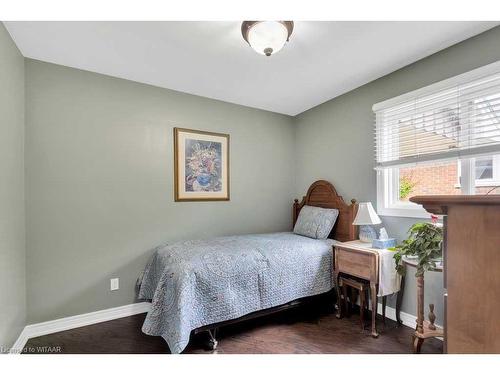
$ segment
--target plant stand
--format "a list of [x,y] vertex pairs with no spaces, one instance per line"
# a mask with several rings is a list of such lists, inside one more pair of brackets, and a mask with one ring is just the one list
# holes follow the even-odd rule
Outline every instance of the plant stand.
[[[417,294],[417,313],[416,328],[412,338],[412,349],[413,353],[420,353],[422,345],[425,339],[432,337],[444,337],[443,329],[437,328],[434,324],[435,319],[434,310],[434,305],[430,303],[429,321],[426,321],[424,317],[424,275],[416,276]],[[417,260],[409,259],[405,257],[403,259],[404,264],[416,268],[417,264]],[[437,266],[430,271],[442,272],[442,266]]]

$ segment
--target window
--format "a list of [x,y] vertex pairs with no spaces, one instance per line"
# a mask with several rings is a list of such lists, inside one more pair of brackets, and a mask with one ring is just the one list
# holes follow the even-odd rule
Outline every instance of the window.
[[483,157],[475,159],[475,194],[486,194],[490,192],[494,188],[500,185],[500,155],[492,155],[494,156]]
[[499,62],[375,105],[373,109],[376,116],[375,149],[377,168],[377,211],[382,215],[419,217],[429,217],[422,207],[413,203],[409,199],[416,195],[431,195],[486,194],[500,184],[500,62]]
[[479,181],[489,181],[493,179],[493,159],[491,158],[481,158],[475,161],[475,179]]

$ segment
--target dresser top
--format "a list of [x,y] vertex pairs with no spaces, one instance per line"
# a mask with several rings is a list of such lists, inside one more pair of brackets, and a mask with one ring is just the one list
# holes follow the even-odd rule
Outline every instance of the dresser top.
[[493,194],[491,195],[432,195],[411,197],[409,201],[422,205],[428,212],[436,214],[446,214],[446,207],[458,205],[500,205],[500,194]]

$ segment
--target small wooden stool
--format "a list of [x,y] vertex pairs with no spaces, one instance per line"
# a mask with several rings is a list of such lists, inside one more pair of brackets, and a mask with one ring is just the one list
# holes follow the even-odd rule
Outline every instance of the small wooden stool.
[[350,287],[355,290],[359,291],[360,303],[360,317],[362,332],[365,329],[364,314],[365,307],[368,308],[368,295],[370,292],[370,287],[369,282],[365,281],[356,280],[349,278],[341,276],[339,280],[339,285],[342,289],[344,310],[347,316],[349,316],[349,305],[356,303],[356,298],[355,293],[351,293],[350,299],[350,303],[348,304],[347,299],[347,287]]

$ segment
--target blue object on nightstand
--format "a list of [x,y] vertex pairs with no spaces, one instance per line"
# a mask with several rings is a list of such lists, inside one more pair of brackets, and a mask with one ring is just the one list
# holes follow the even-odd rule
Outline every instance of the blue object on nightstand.
[[363,242],[370,242],[377,238],[377,234],[375,230],[372,226],[368,225],[362,225],[360,226],[359,235],[359,239]]
[[394,238],[391,238],[387,239],[374,239],[372,243],[372,247],[374,248],[381,249],[385,249],[393,247],[397,246],[396,245],[396,241]]

